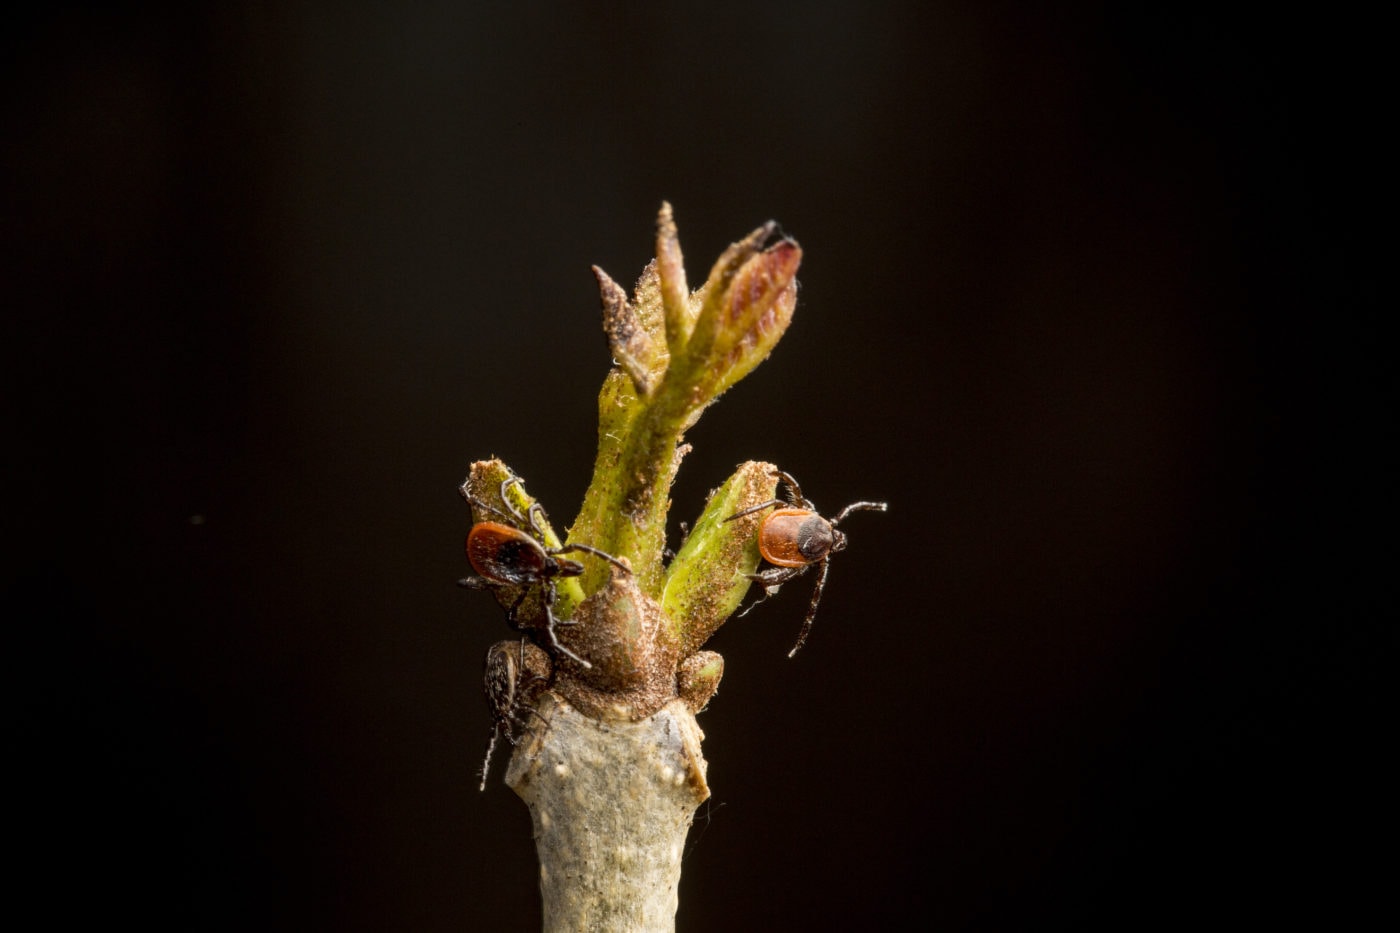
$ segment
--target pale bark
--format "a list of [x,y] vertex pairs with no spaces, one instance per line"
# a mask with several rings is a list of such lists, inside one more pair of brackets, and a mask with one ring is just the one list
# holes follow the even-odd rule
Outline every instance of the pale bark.
[[709,795],[700,743],[703,735],[688,704],[677,698],[641,721],[598,721],[585,716],[551,690],[538,694],[530,737],[516,749],[505,779],[530,807],[539,857],[545,933],[592,931],[604,933],[670,933],[674,928],[684,843],[695,810]]

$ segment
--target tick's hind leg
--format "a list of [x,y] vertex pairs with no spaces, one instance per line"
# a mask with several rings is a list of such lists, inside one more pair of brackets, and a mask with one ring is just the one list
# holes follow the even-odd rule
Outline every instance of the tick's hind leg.
[[803,496],[799,485],[792,475],[782,470],[776,470],[771,474],[781,480],[788,488],[788,502],[793,506],[815,511],[815,506]]
[[[530,725],[529,717],[534,717],[547,729],[550,722],[544,718],[535,707],[520,702],[516,708],[517,712],[511,714],[510,719],[519,729],[537,740],[541,735]],[[522,739],[520,735],[507,732],[507,736],[512,745],[518,746]],[[520,715],[521,712],[529,715]]]
[[815,585],[806,615],[796,643],[789,653],[791,659],[803,645],[812,627],[817,609],[826,583],[829,567],[829,560],[823,560],[817,581]]
[[772,567],[764,571],[744,575],[749,579],[760,584],[764,593],[735,616],[742,617],[746,615],[754,608],[778,593],[781,585],[806,571],[807,566],[793,568],[785,567]]
[[561,623],[554,615],[552,610],[553,596],[553,584],[546,584],[545,595],[543,606],[545,613],[545,634],[548,640],[549,647],[574,660],[586,669],[593,667],[590,663],[561,644],[557,639],[556,626],[560,624],[575,624],[575,620],[565,620]]
[[484,792],[488,782],[490,765],[498,740],[502,734],[513,747],[519,747],[521,738],[511,732],[510,725],[514,724],[537,739],[539,735],[516,710],[522,710],[538,718],[547,727],[549,723],[533,707],[518,703],[494,723],[487,750],[479,774],[481,778],[479,790]]
[[549,554],[556,555],[573,552],[582,552],[587,553],[609,562],[630,575],[632,571],[631,567],[619,559],[597,548],[582,544],[568,544],[558,548],[550,549]]
[[487,784],[491,760],[500,734],[503,728],[502,722],[494,722],[485,757],[479,773],[481,780],[478,791],[485,792]]
[[586,669],[591,668],[592,664],[564,646],[558,640],[555,627],[558,622],[550,612],[545,630],[548,646],[559,653],[572,659]]

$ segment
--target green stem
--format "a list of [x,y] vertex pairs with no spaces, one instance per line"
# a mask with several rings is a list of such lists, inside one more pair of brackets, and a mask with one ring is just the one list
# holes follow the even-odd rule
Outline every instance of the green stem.
[[[689,414],[677,404],[673,393],[667,391],[665,379],[650,403],[638,401],[627,377],[613,372],[601,396],[601,407],[623,406],[611,419],[600,411],[600,442],[593,483],[587,492],[581,512],[570,533],[570,542],[590,544],[631,562],[643,592],[653,596],[660,591],[663,570],[661,561],[670,488],[679,462],[676,453]],[[596,591],[609,576],[606,565],[590,566],[583,579],[585,592]]]

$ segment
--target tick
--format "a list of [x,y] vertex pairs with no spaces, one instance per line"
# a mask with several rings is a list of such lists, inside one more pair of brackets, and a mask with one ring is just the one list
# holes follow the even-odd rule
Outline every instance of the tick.
[[[545,616],[544,628],[549,647],[590,669],[591,664],[562,645],[557,639],[556,626],[574,624],[572,620],[558,620],[552,612],[556,579],[581,576],[584,571],[582,563],[558,555],[577,552],[592,554],[631,574],[628,565],[599,549],[584,544],[573,544],[552,548],[545,546],[541,517],[544,511],[537,501],[532,503],[526,516],[518,512],[508,496],[509,486],[519,483],[518,477],[510,477],[501,483],[500,494],[509,514],[468,494],[465,485],[460,491],[470,504],[482,512],[495,515],[504,521],[481,521],[473,525],[466,539],[465,548],[468,561],[479,576],[458,580],[460,586],[476,589],[490,589],[514,586],[521,589],[507,610],[507,618],[511,625],[522,631],[527,627],[518,620],[517,613],[526,595],[536,585],[540,586],[541,603]],[[528,525],[533,535],[521,529],[520,525]]]
[[804,497],[796,480],[786,472],[775,470],[773,474],[788,487],[788,500],[773,499],[738,512],[724,520],[730,521],[773,507],[774,511],[763,517],[758,529],[758,545],[761,556],[774,566],[745,576],[764,586],[764,594],[738,615],[746,615],[750,610],[776,593],[782,584],[805,573],[818,564],[820,570],[800,633],[788,657],[793,657],[804,644],[812,626],[828,575],[830,556],[847,548],[847,537],[837,526],[855,511],[887,511],[887,503],[862,501],[849,504],[833,519],[828,520],[820,515],[814,503]]
[[[491,759],[499,737],[503,734],[514,747],[520,740],[512,731],[513,724],[533,733],[520,711],[542,718],[534,708],[525,704],[524,680],[528,674],[525,660],[526,640],[521,638],[518,658],[509,644],[495,645],[487,654],[484,677],[484,692],[493,717],[492,732],[481,770],[480,792],[486,790]],[[535,675],[530,674],[532,680],[540,679]]]

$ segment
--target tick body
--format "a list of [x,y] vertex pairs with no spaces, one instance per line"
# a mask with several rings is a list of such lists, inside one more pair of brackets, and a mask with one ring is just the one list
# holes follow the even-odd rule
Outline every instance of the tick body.
[[[520,740],[511,729],[515,725],[526,731],[532,731],[521,711],[539,717],[534,707],[526,705],[526,680],[541,680],[528,672],[526,661],[526,641],[522,638],[517,655],[513,645],[506,644],[496,645],[488,652],[483,683],[485,695],[493,717],[492,731],[482,768],[480,790],[486,789],[491,759],[499,737],[503,734],[514,747]],[[531,646],[536,653],[541,649]]]
[[471,566],[482,577],[507,585],[525,585],[558,576],[576,576],[582,573],[582,565],[574,561],[554,557],[536,540],[521,530],[498,522],[487,521],[477,523],[471,528],[466,543],[466,553]]
[[[587,553],[608,561],[626,572],[631,572],[628,566],[605,552],[587,545],[576,544],[550,548],[543,543],[542,508],[533,502],[526,515],[516,511],[508,494],[510,486],[520,481],[511,476],[501,484],[500,496],[510,513],[469,495],[464,486],[460,492],[478,512],[494,515],[504,521],[481,521],[472,526],[465,543],[466,556],[478,576],[459,579],[459,585],[476,589],[519,587],[519,592],[507,609],[507,620],[520,631],[527,627],[518,620],[519,607],[534,586],[540,587],[540,602],[545,615],[544,632],[549,648],[574,660],[587,669],[590,663],[565,647],[558,641],[556,627],[573,623],[555,618],[552,610],[556,579],[581,576],[584,571],[583,563],[559,556],[566,553]],[[519,525],[528,525],[530,532],[525,530]]]
[[773,499],[729,516],[726,522],[767,509],[774,508],[760,522],[757,534],[758,548],[763,559],[775,566],[746,576],[764,586],[764,595],[741,612],[741,616],[776,593],[782,584],[805,573],[815,565],[821,568],[798,639],[788,657],[793,657],[803,645],[810,631],[827,580],[830,556],[847,548],[847,537],[837,526],[851,513],[857,511],[887,511],[887,503],[862,501],[848,505],[833,519],[828,520],[819,514],[814,503],[804,497],[795,479],[784,471],[774,471],[775,475],[788,487],[788,500]]
[[761,556],[774,566],[790,568],[804,567],[824,559],[831,553],[844,547],[845,539],[841,536],[841,547],[837,547],[838,531],[815,511],[801,508],[780,508],[765,516],[760,525],[758,543]]

